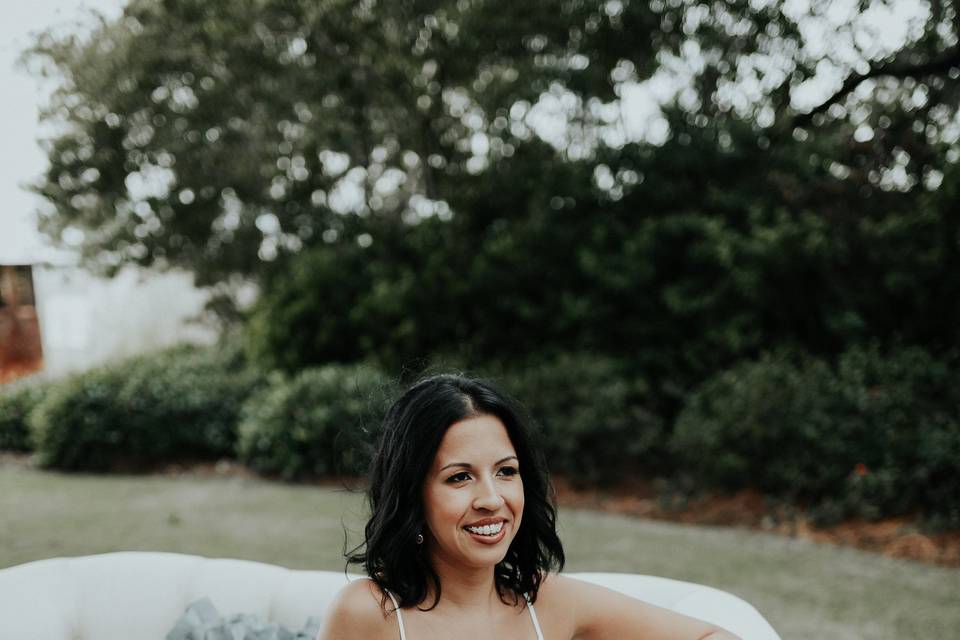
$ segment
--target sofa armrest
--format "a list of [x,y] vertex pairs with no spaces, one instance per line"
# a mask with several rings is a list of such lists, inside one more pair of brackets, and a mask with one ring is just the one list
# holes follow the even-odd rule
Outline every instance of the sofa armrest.
[[743,640],[781,640],[773,628],[753,606],[733,594],[708,586],[660,577],[632,574],[594,572],[568,574],[570,577],[601,585],[652,604],[720,626],[739,636]]

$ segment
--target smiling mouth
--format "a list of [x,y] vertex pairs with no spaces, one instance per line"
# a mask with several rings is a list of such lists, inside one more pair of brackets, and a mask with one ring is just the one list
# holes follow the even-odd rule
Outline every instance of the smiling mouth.
[[498,522],[499,523],[474,527],[468,526],[463,528],[471,533],[478,535],[489,537],[494,537],[500,533],[505,525],[505,521]]

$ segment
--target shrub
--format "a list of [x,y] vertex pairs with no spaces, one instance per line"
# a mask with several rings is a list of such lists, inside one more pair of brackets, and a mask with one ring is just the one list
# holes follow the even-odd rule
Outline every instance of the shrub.
[[624,474],[654,474],[668,468],[663,423],[651,408],[650,391],[644,380],[630,376],[619,361],[608,357],[580,353],[559,355],[523,366],[512,366],[499,377],[505,389],[524,404],[543,428],[543,439],[551,470],[568,476],[574,482],[581,485],[604,484],[622,478]]
[[126,433],[126,411],[117,405],[116,399],[125,377],[123,368],[96,368],[84,374],[70,377],[57,383],[29,417],[37,453],[37,461],[41,466],[69,470],[106,470],[113,464],[120,453],[127,453]]
[[527,360],[517,358],[501,362],[476,357],[464,352],[435,353],[422,371],[413,370],[413,378],[435,373],[458,371],[468,375],[488,378],[523,405],[533,419],[551,471],[563,475],[579,486],[601,485],[622,479],[624,475],[650,475],[671,470],[663,424],[652,401],[652,394],[645,380],[633,375],[626,361],[589,353],[556,353],[534,356]]
[[706,382],[692,397],[678,418],[671,443],[684,471],[702,485],[735,488],[754,487],[770,495],[809,503],[825,520],[854,515],[872,518],[920,510],[941,521],[960,522],[960,393],[954,383],[957,369],[919,349],[906,348],[885,354],[875,348],[853,348],[842,355],[833,367],[820,360],[800,358],[782,353],[739,365]]
[[268,385],[245,404],[239,432],[238,457],[249,466],[260,473],[277,475],[289,481],[333,475],[353,475],[365,472],[369,461],[373,443],[378,433],[380,413],[384,400],[391,395],[389,382],[377,369],[367,365],[328,365],[323,367],[306,369],[292,377],[276,373]]
[[3,388],[0,392],[0,451],[28,452],[33,449],[27,418],[29,414],[38,403],[44,394],[41,386],[34,384],[15,384]]
[[852,425],[834,414],[835,382],[827,365],[819,361],[809,361],[799,365],[789,356],[777,355],[737,366],[708,381],[693,395],[677,420],[671,444],[684,469],[704,484],[729,488],[753,487],[770,494],[797,498],[829,492],[844,480],[849,467],[831,459],[830,453],[849,436],[834,429],[835,424]]
[[181,347],[98,368],[57,383],[29,418],[35,435],[39,463],[43,466],[71,470],[107,470],[119,467],[136,469],[174,460],[209,459],[233,455],[240,406],[260,382],[260,375],[246,367],[238,350],[229,346],[207,349]]
[[837,373],[856,408],[870,428],[869,440],[860,446],[865,466],[849,478],[847,502],[867,516],[920,509],[944,525],[960,526],[960,387],[956,384],[960,375],[960,366],[948,356],[936,359],[922,349],[905,347],[886,356],[876,349],[853,349],[839,359]]

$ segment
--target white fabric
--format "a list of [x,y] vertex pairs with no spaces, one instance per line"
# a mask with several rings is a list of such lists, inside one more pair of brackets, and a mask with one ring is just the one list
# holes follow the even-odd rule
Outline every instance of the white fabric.
[[401,610],[398,602],[394,596],[390,591],[387,591],[387,594],[393,603],[394,604],[398,622],[400,635],[401,640],[406,640],[405,631],[402,618]]
[[525,599],[527,600],[527,604],[537,635],[537,640],[544,640],[544,636],[540,627],[538,619],[535,612],[533,604],[530,600],[531,599],[525,595]]
[[[214,559],[169,553],[125,552],[73,558],[48,559],[0,570],[0,638],[15,640],[162,640],[190,603],[207,596],[221,614],[246,613],[299,630],[310,616],[323,616],[337,591],[348,581],[360,576],[328,571],[297,571],[261,563],[231,559]],[[650,576],[606,573],[566,574],[609,587],[645,601],[726,627],[745,640],[781,640],[774,630],[752,606],[733,595],[710,587]]]

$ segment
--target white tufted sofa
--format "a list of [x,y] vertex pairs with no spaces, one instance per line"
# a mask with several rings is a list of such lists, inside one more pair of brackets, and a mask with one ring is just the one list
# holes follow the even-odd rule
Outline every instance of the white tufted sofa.
[[[248,613],[293,629],[301,629],[309,616],[322,616],[335,593],[349,580],[342,572],[291,570],[267,564],[231,559],[214,559],[170,553],[126,552],[71,558],[42,560],[0,570],[0,640],[162,640],[190,603],[207,596],[221,614]],[[747,640],[780,640],[775,631],[751,605],[731,594],[705,586],[650,576],[609,573],[574,573],[569,576],[597,583],[646,601],[723,626]]]

